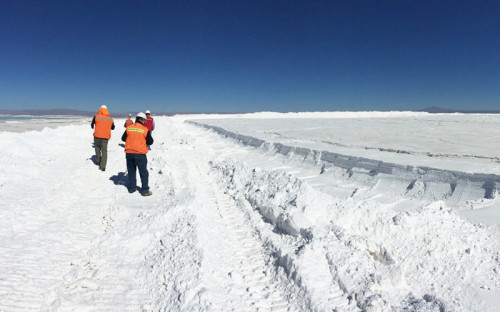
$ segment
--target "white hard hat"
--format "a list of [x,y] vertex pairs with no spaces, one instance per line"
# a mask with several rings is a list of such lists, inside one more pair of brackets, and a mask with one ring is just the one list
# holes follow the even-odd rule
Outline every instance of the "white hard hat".
[[129,115],[130,118],[132,116],[130,112]]
[[147,114],[150,114],[150,111],[148,110],[147,109],[145,113]]
[[139,112],[136,116],[136,118],[141,118],[146,119],[146,116],[143,112]]
[[107,109],[107,106],[106,105],[102,105],[101,108],[103,108]]

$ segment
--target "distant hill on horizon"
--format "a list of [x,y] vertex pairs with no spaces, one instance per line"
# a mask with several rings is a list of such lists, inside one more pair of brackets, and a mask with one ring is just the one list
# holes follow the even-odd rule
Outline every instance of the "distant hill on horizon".
[[[0,109],[0,114],[9,115],[18,115],[41,116],[80,116],[91,117],[95,115],[98,111],[85,111],[69,109],[24,109],[14,110]],[[500,114],[500,110],[460,110],[438,107],[430,107],[419,110],[414,110],[417,112],[440,113],[450,113],[481,114]],[[226,112],[174,112],[158,112],[152,115],[161,116],[169,116],[181,114],[233,114]],[[129,113],[118,112],[110,114],[114,117],[122,118],[124,117],[128,117]]]
[[[10,109],[8,110],[4,109],[0,109],[0,114],[11,115],[18,115],[41,116],[84,116],[91,117],[98,113],[96,111],[85,111],[69,109],[26,109],[14,110]],[[114,117],[128,117],[129,113],[118,112],[110,114]],[[172,113],[164,113],[160,112],[153,115],[175,115]]]
[[94,112],[84,111],[69,109],[21,109],[17,110],[9,109],[10,110],[4,109],[0,109],[0,114],[15,115],[19,115],[42,116],[52,115],[63,116],[91,116],[95,114]]
[[428,107],[418,111],[422,112],[435,113],[456,113],[475,114],[500,114],[500,110],[459,110],[447,108],[437,107]]
[[[41,116],[74,116],[93,117],[98,111],[85,111],[70,109],[21,109],[17,110],[9,109],[0,109],[0,114],[7,115],[18,115]],[[170,116],[182,114],[182,115],[197,114],[233,114],[229,112],[162,112],[156,112],[151,115],[156,116]],[[129,116],[129,112],[111,112],[112,117],[124,118]],[[135,111],[132,115],[135,117]]]

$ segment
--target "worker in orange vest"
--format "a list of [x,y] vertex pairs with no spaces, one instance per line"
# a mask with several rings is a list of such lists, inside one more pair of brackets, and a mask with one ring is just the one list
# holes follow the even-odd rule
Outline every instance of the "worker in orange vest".
[[133,115],[129,114],[129,118],[125,121],[124,127],[126,128],[134,123],[131,118],[131,116]]
[[107,160],[107,148],[108,142],[111,136],[111,132],[115,127],[113,119],[109,115],[106,105],[102,105],[100,109],[99,108],[99,113],[95,115],[92,121],[91,126],[94,131],[94,144],[96,156],[96,161],[101,171],[105,171]]
[[149,189],[148,182],[149,174],[147,168],[147,159],[148,145],[153,145],[153,140],[151,133],[145,125],[146,121],[146,116],[143,112],[139,112],[136,117],[135,123],[127,127],[121,138],[125,143],[125,148],[128,177],[128,190],[130,194],[137,190],[136,181],[136,171],[139,170],[139,174],[141,179],[142,187],[140,190],[141,196],[149,196],[153,194]]

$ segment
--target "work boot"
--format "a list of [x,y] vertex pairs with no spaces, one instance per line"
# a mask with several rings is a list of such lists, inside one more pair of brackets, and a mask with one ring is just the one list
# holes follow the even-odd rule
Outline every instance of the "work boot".
[[152,194],[152,192],[150,191],[146,191],[148,192],[142,192],[141,195],[144,196],[151,196]]

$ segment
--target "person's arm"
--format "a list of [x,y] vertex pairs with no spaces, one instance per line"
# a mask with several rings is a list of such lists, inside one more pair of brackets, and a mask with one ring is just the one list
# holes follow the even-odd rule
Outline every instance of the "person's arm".
[[126,142],[127,136],[127,131],[125,130],[121,138],[123,142]]
[[152,124],[152,128],[154,131],[155,126],[155,122],[153,118]]
[[152,145],[154,141],[151,134],[151,131],[148,131],[146,138],[146,144],[148,145]]
[[93,130],[95,123],[95,116],[94,116],[92,121],[91,123],[91,127]]

